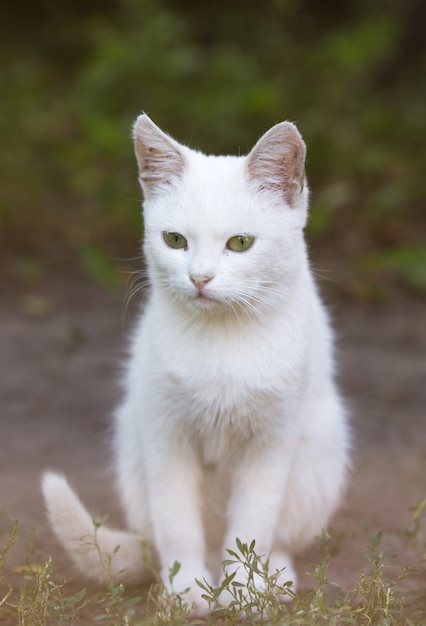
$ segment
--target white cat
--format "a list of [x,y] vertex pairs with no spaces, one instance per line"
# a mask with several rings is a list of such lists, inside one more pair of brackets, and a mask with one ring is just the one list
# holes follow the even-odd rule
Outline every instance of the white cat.
[[[148,302],[133,334],[130,360],[125,381],[125,399],[117,411],[114,447],[119,490],[130,531],[115,531],[101,526],[97,537],[103,555],[121,546],[111,560],[114,578],[130,583],[147,580],[152,576],[143,560],[139,536],[145,538],[165,586],[169,587],[169,570],[177,560],[182,566],[173,583],[175,593],[190,588],[185,598],[199,616],[209,609],[194,578],[216,584],[227,547],[234,548],[236,538],[248,543],[255,539],[257,554],[270,558],[270,572],[286,567],[280,581],[296,580],[291,558],[320,532],[337,505],[344,486],[348,457],[348,431],[345,412],[333,378],[332,333],[310,271],[303,234],[307,216],[308,191],[304,178],[305,145],[296,127],[287,121],[276,125],[265,134],[246,157],[208,156],[187,148],[163,133],[145,114],[138,117],[134,129],[135,146],[144,198],[144,247],[151,287]],[[92,519],[62,476],[49,472],[44,476],[43,490],[52,527],[81,573],[101,582],[107,578],[96,550],[86,537],[93,534]],[[242,568],[235,576],[244,581]]]

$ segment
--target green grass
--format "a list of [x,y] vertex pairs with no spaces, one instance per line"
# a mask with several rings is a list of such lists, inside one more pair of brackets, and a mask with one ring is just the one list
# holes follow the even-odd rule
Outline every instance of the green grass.
[[[323,551],[322,561],[309,572],[312,579],[311,589],[294,593],[290,582],[281,587],[277,585],[278,572],[269,572],[267,562],[256,554],[256,544],[247,545],[237,540],[235,549],[229,550],[227,565],[237,563],[246,570],[248,581],[246,586],[234,581],[233,575],[225,575],[220,585],[215,588],[202,581],[198,581],[212,610],[205,620],[191,620],[197,624],[231,626],[238,623],[253,624],[261,622],[281,626],[336,626],[350,624],[365,626],[426,625],[426,591],[425,586],[426,538],[421,522],[422,513],[426,507],[426,499],[413,509],[412,527],[399,531],[400,540],[414,548],[418,558],[416,568],[391,565],[395,556],[381,551],[382,533],[376,535],[361,558],[363,564],[353,589],[345,590],[328,578],[328,565],[332,557],[329,550],[330,536],[324,532],[320,540]],[[76,589],[71,585],[59,581],[50,559],[40,565],[36,565],[30,549],[27,564],[13,570],[20,574],[23,582],[16,587],[7,576],[7,561],[9,552],[18,540],[19,525],[17,521],[10,524],[0,552],[0,624],[27,626],[87,624],[154,626],[169,624],[176,626],[188,623],[191,617],[183,594],[173,597],[167,596],[160,582],[142,590],[128,590],[121,584],[115,584],[111,575],[105,588],[97,590]],[[220,593],[225,589],[230,592],[233,599],[227,608],[220,606]],[[263,578],[264,590],[260,591],[254,585],[254,576]],[[171,581],[180,569],[177,562],[170,572]],[[286,596],[290,602],[281,603],[279,597]],[[96,543],[96,531],[100,524],[95,521],[94,538]],[[108,559],[104,564],[108,571]]]

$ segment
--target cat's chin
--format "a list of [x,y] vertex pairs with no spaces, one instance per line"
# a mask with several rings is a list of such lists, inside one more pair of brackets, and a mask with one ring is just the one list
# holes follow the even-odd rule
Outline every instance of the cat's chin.
[[228,314],[232,312],[233,308],[230,302],[205,294],[192,294],[190,295],[184,295],[182,299],[185,305],[190,311],[192,314],[196,313],[210,315],[208,314],[217,315]]
[[229,310],[229,306],[223,301],[213,297],[201,294],[198,294],[188,299],[188,302],[193,309],[198,310],[204,312],[211,312],[216,314],[217,312],[222,311]]

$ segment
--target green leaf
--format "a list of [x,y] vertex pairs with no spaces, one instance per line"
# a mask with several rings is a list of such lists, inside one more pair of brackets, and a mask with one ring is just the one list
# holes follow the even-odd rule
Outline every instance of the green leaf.
[[141,596],[137,596],[135,597],[125,601],[124,606],[127,607],[133,606],[142,602],[143,602],[144,598]]
[[92,518],[92,522],[95,529],[98,529],[105,524],[109,517],[109,514],[105,514],[98,520],[94,518]]
[[240,562],[241,558],[237,553],[232,550],[228,549],[226,549],[226,552],[231,556],[235,558],[237,560],[234,562]]
[[195,582],[201,589],[210,593],[212,589],[212,587],[205,582],[207,581],[203,581],[203,582],[196,578],[195,577]]
[[81,591],[70,597],[66,598],[64,602],[67,607],[69,607],[73,606],[81,601],[84,597],[86,593],[86,589],[85,588],[81,590]]
[[181,564],[177,561],[176,560],[171,568],[170,567],[169,574],[169,580],[170,584],[172,584],[174,579],[180,570],[181,568]]
[[236,543],[237,547],[241,553],[241,554],[246,555],[248,551],[248,549],[247,544],[242,542],[239,538],[236,538]]

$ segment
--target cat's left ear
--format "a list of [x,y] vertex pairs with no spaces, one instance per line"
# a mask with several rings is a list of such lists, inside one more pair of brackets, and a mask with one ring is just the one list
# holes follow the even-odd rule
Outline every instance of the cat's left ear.
[[304,188],[306,146],[296,126],[290,122],[283,122],[274,126],[262,136],[248,155],[246,165],[249,178],[257,182],[261,189],[275,190],[281,193],[289,206],[294,207],[298,205],[298,199]]
[[186,166],[186,162],[179,143],[174,140],[161,130],[147,115],[143,114],[138,117],[133,128],[134,147],[139,169],[139,178],[145,197],[151,196],[169,186],[181,176]]

